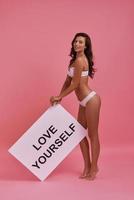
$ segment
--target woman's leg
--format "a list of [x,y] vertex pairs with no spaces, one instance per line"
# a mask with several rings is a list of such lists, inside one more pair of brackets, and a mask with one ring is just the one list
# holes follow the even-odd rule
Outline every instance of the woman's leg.
[[95,96],[90,99],[86,105],[86,111],[85,109],[87,124],[88,130],[88,134],[90,139],[91,147],[91,165],[90,172],[88,176],[89,181],[94,179],[96,174],[98,170],[98,161],[100,150],[100,145],[98,133],[99,117],[101,104],[101,100],[98,94],[95,95]]
[[[80,177],[80,178],[84,178],[85,177],[89,174],[91,162],[90,160],[89,145],[87,138],[85,137],[80,143],[80,148],[83,156],[84,162],[84,170]],[[77,119],[80,124],[85,128],[87,128],[87,125],[85,113],[85,107],[82,107],[80,104],[79,108],[78,117],[78,119]]]

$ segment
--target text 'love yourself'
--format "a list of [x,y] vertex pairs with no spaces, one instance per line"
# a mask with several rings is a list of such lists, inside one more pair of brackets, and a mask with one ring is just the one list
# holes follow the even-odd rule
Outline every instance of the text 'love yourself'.
[[[44,151],[40,157],[39,155],[39,157],[32,166],[33,167],[40,169],[41,165],[46,163],[49,158],[51,158],[54,153],[63,145],[75,131],[75,126],[72,122],[68,127],[68,129],[62,132],[59,136],[54,142],[54,143],[49,146],[49,148],[45,149],[45,153]],[[46,130],[46,133],[42,134],[42,136],[38,138],[38,140],[35,145],[34,143],[33,145],[32,145],[34,149],[34,150],[39,151],[43,146],[44,145],[46,144],[48,140],[52,138],[52,135],[56,133],[59,130],[57,129],[52,125]]]

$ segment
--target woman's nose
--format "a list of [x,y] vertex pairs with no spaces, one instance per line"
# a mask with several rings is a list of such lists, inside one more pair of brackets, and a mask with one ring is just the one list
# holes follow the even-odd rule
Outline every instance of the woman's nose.
[[77,41],[75,45],[78,46],[79,45]]

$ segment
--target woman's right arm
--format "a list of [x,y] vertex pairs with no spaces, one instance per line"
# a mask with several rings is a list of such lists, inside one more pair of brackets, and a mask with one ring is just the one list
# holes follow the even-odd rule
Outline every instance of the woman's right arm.
[[71,77],[67,75],[66,79],[62,87],[60,94],[65,90],[68,88],[71,83],[72,78]]
[[[67,75],[66,79],[65,80],[59,95],[63,92],[65,91],[63,90],[65,90],[70,86],[72,79],[71,77]],[[50,99],[51,104],[53,105],[53,97],[54,99],[53,95]],[[58,100],[56,101],[58,102],[62,101],[60,100],[62,99]]]

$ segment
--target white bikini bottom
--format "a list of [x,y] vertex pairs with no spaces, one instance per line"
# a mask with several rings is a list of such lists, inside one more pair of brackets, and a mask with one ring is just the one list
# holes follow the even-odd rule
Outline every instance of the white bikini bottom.
[[81,101],[78,103],[82,106],[85,107],[87,103],[96,93],[97,92],[93,91],[91,92]]

